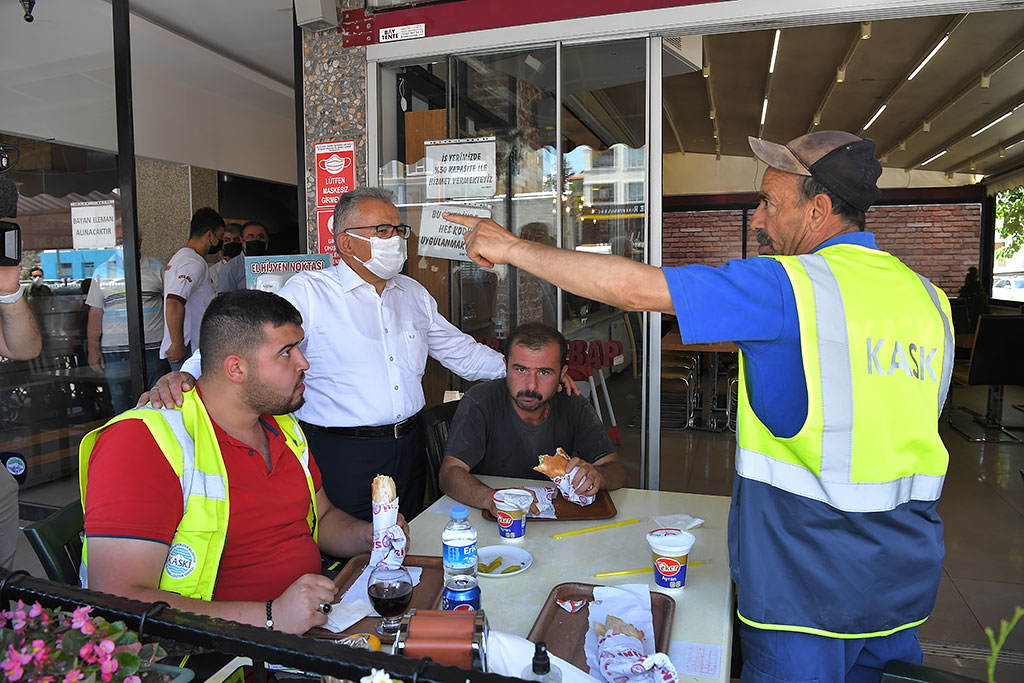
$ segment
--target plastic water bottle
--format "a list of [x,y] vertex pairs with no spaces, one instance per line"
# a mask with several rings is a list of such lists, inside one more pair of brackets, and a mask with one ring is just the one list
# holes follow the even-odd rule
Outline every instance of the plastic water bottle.
[[450,519],[442,532],[443,562],[445,585],[442,601],[442,609],[480,609],[479,588],[477,584],[477,531],[468,518],[468,510],[464,507],[454,507],[450,513]]

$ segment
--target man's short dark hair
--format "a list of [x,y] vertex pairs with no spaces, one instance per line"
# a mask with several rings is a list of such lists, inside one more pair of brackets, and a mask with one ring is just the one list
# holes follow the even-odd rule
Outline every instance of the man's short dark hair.
[[37,271],[41,273],[41,274],[45,276],[45,271],[39,266],[35,266],[37,267],[32,267],[29,272],[29,273],[31,277],[31,274]]
[[302,316],[289,301],[273,293],[242,289],[218,295],[209,305],[203,317],[200,330],[200,346],[202,370],[204,374],[218,370],[227,356],[237,354],[249,359],[256,350],[266,342],[263,326],[269,324],[276,328],[286,324],[302,325]]
[[266,233],[269,237],[269,231],[266,226],[262,222],[255,220],[245,222],[240,231],[243,232],[248,228],[253,226],[257,226],[263,229],[264,233]]
[[800,186],[805,202],[810,200],[820,193],[829,197],[832,203],[832,213],[838,216],[850,225],[854,225],[863,232],[866,224],[866,213],[856,208],[830,190],[812,176],[802,176]]
[[234,222],[225,223],[225,233],[238,234],[240,235],[242,230],[242,225]]
[[394,204],[394,194],[385,189],[363,186],[350,191],[340,196],[338,202],[335,206],[333,216],[333,228],[335,241],[337,242],[342,231],[348,227],[357,227],[346,225],[352,213],[356,210],[358,203],[364,200],[377,200]]
[[190,239],[202,236],[208,232],[224,226],[224,221],[218,212],[209,207],[202,207],[193,214],[190,225]]
[[541,323],[531,322],[522,324],[516,327],[508,338],[505,347],[506,365],[513,345],[520,345],[535,351],[539,351],[550,344],[557,343],[559,350],[560,368],[565,365],[567,356],[567,343],[565,338],[557,329]]

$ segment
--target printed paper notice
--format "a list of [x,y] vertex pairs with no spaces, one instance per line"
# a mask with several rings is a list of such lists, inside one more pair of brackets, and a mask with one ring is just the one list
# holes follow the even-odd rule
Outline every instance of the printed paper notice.
[[424,208],[421,219],[418,243],[418,255],[436,257],[469,262],[463,236],[466,231],[464,226],[444,220],[442,214],[446,212],[489,218],[491,214],[489,207],[474,205],[449,205],[428,206]]
[[434,200],[480,199],[493,197],[496,187],[495,136],[462,140],[438,140],[425,142],[427,174],[427,199]]
[[720,674],[721,647],[716,645],[708,645],[674,640],[670,642],[669,657],[680,676],[693,676],[718,680]]
[[116,227],[115,208],[113,199],[104,201],[76,202],[70,202],[73,245],[74,250],[85,249],[108,248],[116,246]]
[[300,272],[324,270],[330,266],[330,256],[323,254],[308,254],[304,255],[274,256],[245,257],[246,285],[247,289],[277,293],[288,279]]

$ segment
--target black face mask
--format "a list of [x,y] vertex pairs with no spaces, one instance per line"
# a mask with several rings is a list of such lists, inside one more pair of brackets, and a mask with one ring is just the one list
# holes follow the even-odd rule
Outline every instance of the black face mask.
[[225,243],[223,247],[223,252],[226,257],[233,258],[241,254],[243,247],[242,242],[232,242],[230,243]]
[[247,256],[261,256],[267,254],[267,243],[259,240],[251,240],[245,242],[245,252]]
[[208,254],[212,255],[220,252],[223,245],[223,241],[221,240],[215,245],[210,248]]

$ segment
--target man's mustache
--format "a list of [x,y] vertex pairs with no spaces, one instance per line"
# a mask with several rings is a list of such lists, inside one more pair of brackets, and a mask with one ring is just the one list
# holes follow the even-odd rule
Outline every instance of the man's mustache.
[[766,246],[773,246],[772,240],[764,230],[758,229],[755,234],[756,239],[759,244]]
[[518,398],[532,398],[540,400],[544,397],[538,393],[533,391],[527,390],[523,390],[525,391],[518,392],[516,396]]

